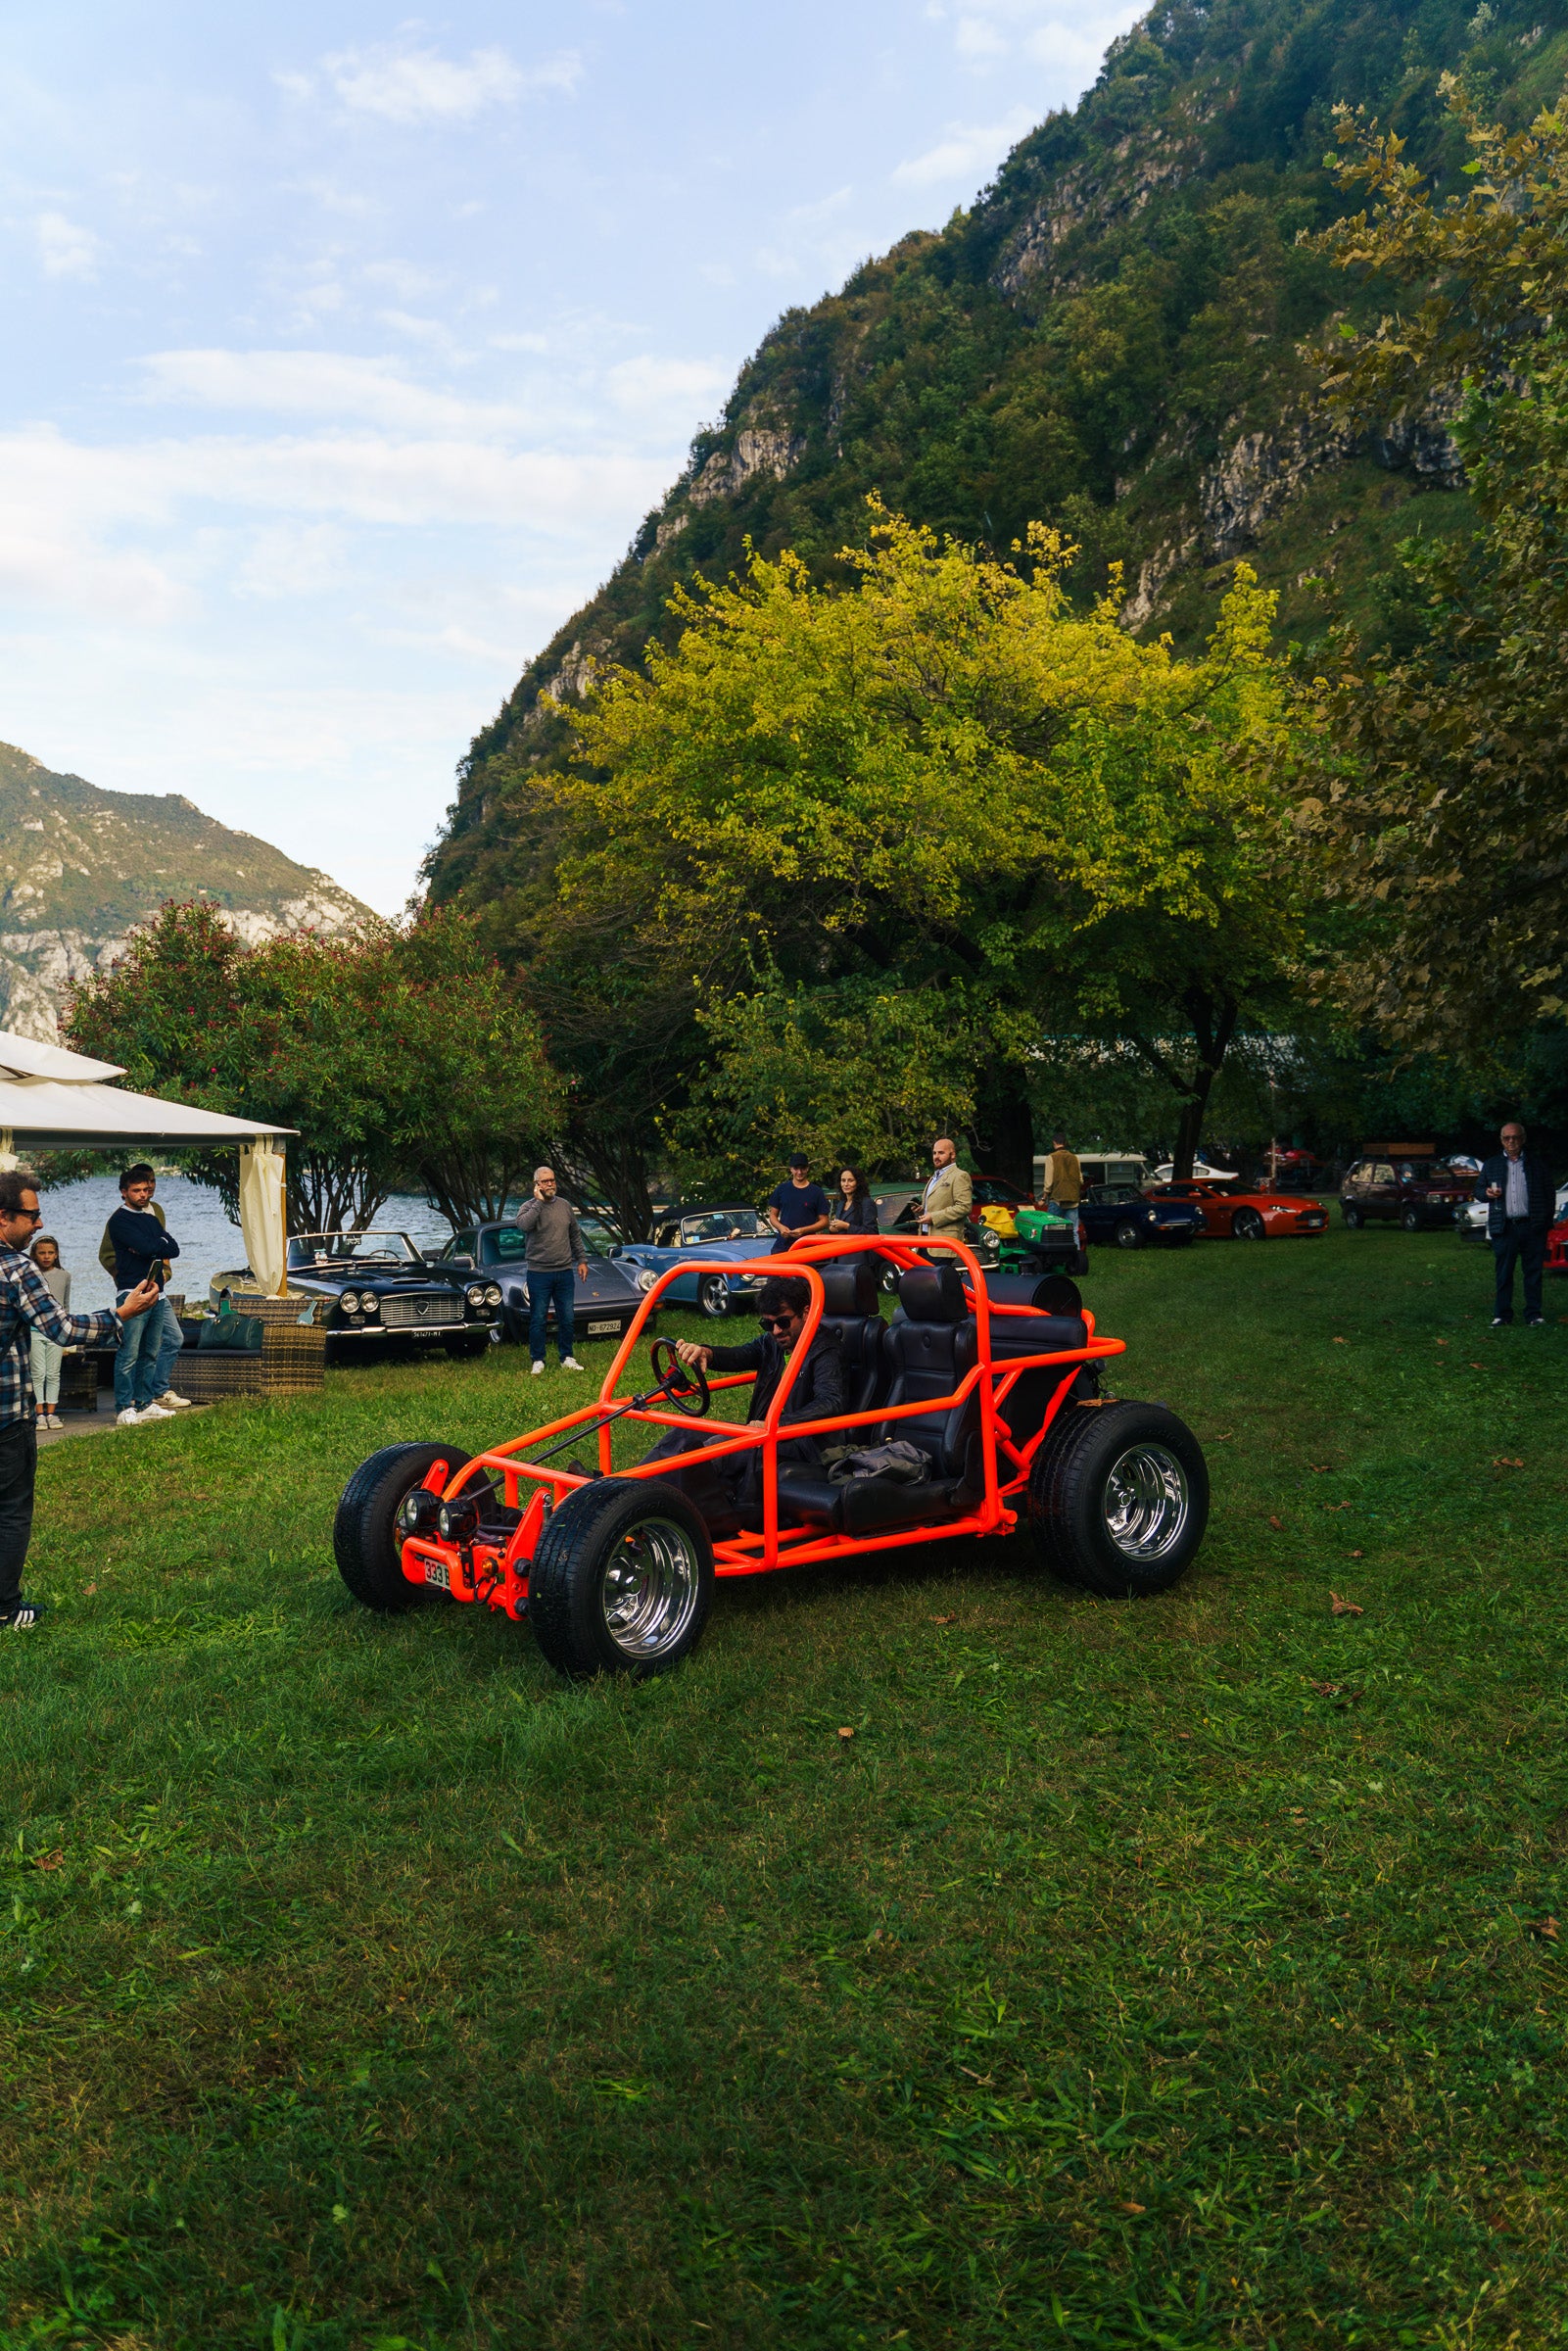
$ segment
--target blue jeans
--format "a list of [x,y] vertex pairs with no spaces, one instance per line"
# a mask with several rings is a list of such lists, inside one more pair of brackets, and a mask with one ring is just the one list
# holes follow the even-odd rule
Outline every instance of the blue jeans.
[[[124,1323],[115,1365],[115,1396],[117,1412],[144,1408],[169,1388],[174,1365],[183,1344],[178,1319],[165,1300]],[[131,1292],[123,1288],[117,1292],[116,1304],[120,1306]]]
[[530,1361],[537,1363],[545,1361],[546,1317],[552,1302],[555,1310],[557,1346],[562,1361],[575,1355],[574,1298],[575,1274],[572,1268],[556,1271],[541,1271],[529,1269],[527,1276],[530,1304]]

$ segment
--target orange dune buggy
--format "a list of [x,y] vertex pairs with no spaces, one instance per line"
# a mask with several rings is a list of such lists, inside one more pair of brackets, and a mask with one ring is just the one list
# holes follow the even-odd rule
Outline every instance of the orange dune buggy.
[[[335,1552],[345,1583],[365,1606],[391,1611],[436,1596],[529,1618],[546,1658],[564,1674],[662,1671],[689,1653],[703,1632],[716,1581],[963,1536],[1015,1536],[1024,1554],[1068,1581],[1108,1597],[1149,1594],[1170,1586],[1188,1567],[1205,1531],[1209,1492],[1205,1458],[1192,1432],[1164,1406],[1103,1397],[1100,1369],[1125,1343],[1102,1336],[1066,1276],[986,1275],[965,1244],[886,1238],[809,1242],[767,1268],[809,1283],[810,1312],[763,1420],[694,1427],[718,1390],[751,1386],[754,1372],[713,1377],[680,1364],[669,1339],[653,1340],[654,1386],[618,1403],[616,1391],[666,1287],[691,1267],[670,1268],[645,1294],[594,1404],[472,1458],[445,1443],[390,1445],[370,1457],[352,1477],[336,1511]],[[820,1329],[840,1347],[846,1410],[832,1419],[780,1421],[801,1363]],[[917,1449],[916,1483],[790,1454],[867,1449],[900,1438]],[[630,1466],[612,1467],[612,1425],[619,1419],[646,1425],[650,1440],[689,1430],[690,1443]],[[889,1323],[878,1313],[879,1274],[865,1260],[883,1257],[898,1270],[900,1306]],[[596,1453],[596,1466],[559,1457],[574,1446]]]

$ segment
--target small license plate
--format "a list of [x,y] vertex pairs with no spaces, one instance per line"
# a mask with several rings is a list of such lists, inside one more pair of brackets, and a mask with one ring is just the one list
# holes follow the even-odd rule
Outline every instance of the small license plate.
[[446,1563],[427,1559],[424,1563],[424,1580],[426,1585],[450,1591],[450,1572]]
[[619,1319],[611,1320],[590,1321],[587,1325],[587,1336],[610,1335],[619,1335],[623,1326]]

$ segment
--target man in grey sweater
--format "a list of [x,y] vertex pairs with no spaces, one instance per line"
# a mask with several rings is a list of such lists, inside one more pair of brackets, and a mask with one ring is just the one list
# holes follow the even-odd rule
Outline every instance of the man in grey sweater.
[[577,1277],[587,1279],[589,1268],[578,1221],[572,1206],[558,1195],[555,1175],[548,1166],[536,1169],[532,1197],[517,1211],[516,1225],[528,1235],[525,1257],[530,1304],[530,1348],[533,1374],[542,1375],[545,1369],[546,1317],[552,1302],[555,1310],[557,1342],[562,1368],[577,1372],[585,1368],[574,1357],[574,1264]]

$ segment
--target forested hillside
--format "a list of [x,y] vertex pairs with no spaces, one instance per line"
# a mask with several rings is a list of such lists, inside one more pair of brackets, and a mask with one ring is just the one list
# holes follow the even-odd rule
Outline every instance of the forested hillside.
[[1296,239],[1332,218],[1339,199],[1323,163],[1336,100],[1358,104],[1402,131],[1415,157],[1443,175],[1463,162],[1462,144],[1438,93],[1441,74],[1458,69],[1490,112],[1519,121],[1558,94],[1568,66],[1566,0],[1176,0],[1112,46],[1097,84],[1072,113],[1051,116],[1011,154],[990,190],[938,234],[913,234],[812,309],[785,314],[744,369],[719,422],[696,437],[688,468],[604,587],[531,664],[500,713],[476,739],[433,871],[434,893],[498,903],[528,884],[531,850],[507,812],[506,776],[550,754],[558,726],[537,707],[541,689],[571,700],[597,663],[637,660],[677,584],[733,570],[748,537],[765,552],[791,546],[824,570],[846,542],[864,544],[869,492],[917,520],[1004,552],[1033,517],[1061,524],[1082,547],[1075,593],[1097,589],[1119,562],[1127,624],[1191,644],[1241,554],[1281,594],[1281,632],[1309,642],[1336,611],[1398,643],[1404,618],[1388,571],[1399,539],[1451,529],[1467,509],[1442,400],[1358,430],[1319,412],[1300,344],[1340,310],[1375,313],[1376,288],[1356,288]]

